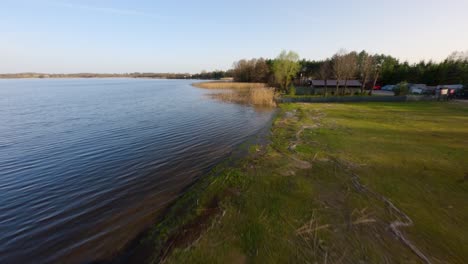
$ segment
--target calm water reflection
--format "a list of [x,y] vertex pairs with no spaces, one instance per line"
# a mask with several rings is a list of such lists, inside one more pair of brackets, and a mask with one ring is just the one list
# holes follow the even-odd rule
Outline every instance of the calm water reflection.
[[176,198],[182,189],[231,152],[234,148],[266,125],[272,116],[272,111],[257,111],[250,107],[220,102],[207,98],[208,91],[190,86],[191,81],[179,80],[107,79],[73,79],[37,80],[0,80],[0,263],[80,262],[93,260],[113,253],[124,245],[153,220],[158,210]]

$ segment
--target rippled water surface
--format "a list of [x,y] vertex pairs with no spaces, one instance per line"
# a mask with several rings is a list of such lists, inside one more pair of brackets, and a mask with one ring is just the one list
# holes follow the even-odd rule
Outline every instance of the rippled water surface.
[[264,127],[272,117],[272,111],[257,111],[250,107],[214,101],[206,96],[207,91],[193,87],[185,80],[115,79],[27,79],[21,80],[0,80],[0,263],[85,262],[107,257],[126,244],[154,220],[158,210],[177,198],[181,190],[226,156],[237,146]]

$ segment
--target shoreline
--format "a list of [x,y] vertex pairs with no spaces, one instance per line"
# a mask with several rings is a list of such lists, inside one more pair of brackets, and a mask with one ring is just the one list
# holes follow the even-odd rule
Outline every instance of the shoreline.
[[[437,137],[428,142],[425,137],[410,133],[414,127],[426,127],[426,114],[441,133],[453,133],[450,126],[457,126],[460,132],[451,135],[461,137],[468,134],[468,129],[459,120],[468,109],[460,103],[438,103],[416,102],[400,104],[391,103],[331,104],[282,104],[273,121],[269,143],[260,147],[250,148],[249,155],[235,163],[218,164],[211,172],[194,183],[186,193],[165,211],[165,215],[142,236],[132,252],[112,263],[145,263],[164,262],[173,263],[196,262],[244,262],[269,259],[275,262],[325,261],[338,262],[345,257],[354,263],[365,257],[369,262],[412,260],[425,262],[440,259],[456,263],[468,255],[462,248],[456,248],[457,241],[464,238],[462,230],[454,230],[467,213],[457,210],[448,215],[437,203],[439,198],[429,195],[427,200],[420,197],[429,191],[426,186],[439,186],[437,192],[452,207],[459,208],[466,195],[457,180],[467,167],[444,166],[442,175],[438,174],[440,165],[425,165],[434,176],[424,178],[425,185],[420,184],[421,171],[411,161],[407,164],[399,160],[439,156],[438,142],[455,152],[449,158],[459,160],[468,150],[450,147],[450,137]],[[381,122],[399,129],[404,124],[412,124],[408,131],[396,135],[375,133]],[[440,233],[427,222],[427,212],[446,225],[446,232]],[[401,165],[393,167],[379,160],[382,155]],[[390,116],[383,121],[371,119],[376,113]],[[404,152],[411,140],[415,144],[412,153]],[[444,180],[448,173],[453,176],[450,183]],[[362,126],[370,121],[373,131]],[[426,231],[437,241],[425,238]],[[377,178],[376,171],[383,175]],[[398,115],[402,110],[407,114]]]
[[166,225],[177,230],[181,228],[172,226],[166,223],[172,220],[186,217],[190,218],[191,216],[187,214],[180,215],[174,214],[174,210],[179,210],[182,208],[194,209],[198,204],[198,198],[195,204],[193,198],[201,196],[200,192],[218,176],[226,171],[238,166],[246,160],[251,154],[251,147],[255,148],[255,151],[267,147],[270,142],[270,137],[272,125],[278,114],[279,110],[275,109],[269,122],[257,132],[246,138],[244,142],[234,148],[234,150],[226,155],[221,161],[214,165],[205,173],[196,180],[184,188],[181,192],[182,196],[172,202],[160,211],[153,224],[146,228],[142,231],[124,247],[113,254],[109,258],[103,259],[96,259],[90,263],[112,263],[116,264],[125,263],[146,263],[150,255],[155,252],[147,244],[152,237],[154,232],[153,228],[166,228]]

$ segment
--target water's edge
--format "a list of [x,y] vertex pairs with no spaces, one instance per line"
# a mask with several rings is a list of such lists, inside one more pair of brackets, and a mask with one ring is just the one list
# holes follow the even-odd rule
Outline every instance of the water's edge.
[[[194,192],[199,189],[198,183],[208,175],[215,175],[214,168],[220,168],[236,167],[245,158],[249,155],[249,147],[256,145],[264,147],[270,144],[271,129],[272,125],[280,110],[275,109],[269,121],[257,133],[250,136],[242,143],[237,146],[220,161],[212,165],[206,172],[184,188],[180,193],[184,195]],[[147,249],[143,247],[141,242],[146,238],[150,237],[151,229],[156,225],[166,219],[169,211],[181,202],[184,196],[181,196],[170,203],[160,211],[151,225],[142,231],[133,239],[126,244],[122,249],[118,250],[109,258],[92,261],[93,264],[118,264],[129,263],[130,259],[132,261],[138,260],[139,263],[143,263],[148,258],[147,254],[152,252],[144,252],[153,249]]]

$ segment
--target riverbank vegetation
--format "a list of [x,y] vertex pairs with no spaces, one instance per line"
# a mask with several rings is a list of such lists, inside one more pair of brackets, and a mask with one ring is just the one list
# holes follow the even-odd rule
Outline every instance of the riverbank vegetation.
[[465,227],[468,216],[468,165],[465,161],[468,154],[468,105],[459,103],[363,103],[359,104],[282,104],[272,128],[271,143],[266,146],[252,146],[248,157],[234,166],[222,165],[200,181],[169,209],[164,219],[155,226],[129,259],[150,263],[162,261],[166,263],[399,263],[463,263],[468,257],[468,231]]
[[193,83],[192,85],[196,87],[208,89],[248,89],[265,88],[267,87],[265,83],[254,83],[234,82],[214,81],[210,82],[201,82]]
[[201,82],[197,83],[194,83],[193,86],[206,89],[213,89],[222,90],[222,91],[208,94],[213,98],[228,102],[253,105],[256,106],[263,106],[272,107],[276,105],[275,100],[275,92],[273,88],[269,88],[263,83],[253,83],[231,82]]

